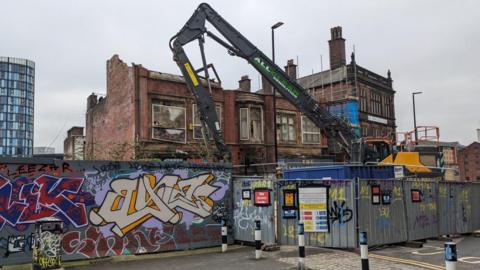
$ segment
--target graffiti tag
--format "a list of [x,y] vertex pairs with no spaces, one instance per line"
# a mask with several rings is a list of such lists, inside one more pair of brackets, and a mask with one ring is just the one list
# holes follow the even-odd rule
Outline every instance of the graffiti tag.
[[428,227],[429,225],[430,227],[430,220],[428,216],[424,215],[418,215],[415,219],[414,225],[414,229],[419,228],[423,229]]
[[347,207],[346,202],[344,201],[336,202],[338,201],[333,201],[333,205],[330,209],[329,214],[329,216],[331,223],[338,221],[339,224],[343,224],[348,222],[352,220],[353,215],[353,211]]
[[204,174],[186,179],[182,179],[176,175],[165,175],[158,182],[153,174],[145,174],[135,179],[121,178],[114,180],[110,183],[111,190],[107,194],[103,202],[99,208],[93,208],[90,212],[90,220],[93,225],[105,225],[112,222],[115,225],[110,230],[119,236],[123,236],[149,219],[153,217],[163,222],[175,224],[182,220],[182,212],[178,211],[180,208],[195,214],[203,218],[211,215],[214,202],[209,196],[215,192],[219,187],[210,185],[215,176],[208,174]]
[[56,267],[57,269],[60,265],[60,235],[53,233],[49,231],[43,231],[39,236],[38,241],[35,246],[33,254],[33,260],[34,264],[39,265],[43,269],[50,269]]

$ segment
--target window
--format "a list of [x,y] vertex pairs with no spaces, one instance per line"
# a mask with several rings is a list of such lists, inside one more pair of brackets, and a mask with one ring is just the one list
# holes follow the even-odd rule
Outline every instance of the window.
[[152,104],[152,138],[155,139],[175,142],[184,143],[186,142],[186,111],[184,107],[171,106],[159,104]]
[[392,99],[391,97],[385,97],[385,117],[392,118],[393,118],[393,112],[392,103],[393,105]]
[[367,137],[368,135],[368,127],[364,125],[361,125],[361,133],[362,137]]
[[[200,119],[200,113],[197,109],[197,105],[193,103],[192,107],[193,117],[193,138],[196,139],[203,139],[202,130],[202,123]],[[219,119],[219,124],[221,127],[222,120],[221,107],[220,105],[216,105],[216,110],[217,116]],[[211,139],[213,139],[213,137],[211,136],[207,136]],[[208,133],[208,127],[207,129],[207,135]]]
[[253,106],[245,108],[240,108],[240,140],[249,140],[252,142],[263,142],[263,112],[261,107]]
[[371,113],[378,115],[381,115],[381,95],[372,91],[371,94]]
[[368,111],[367,104],[367,98],[365,89],[360,89],[360,110],[363,111]]
[[301,123],[302,129],[302,142],[306,144],[320,144],[320,137],[321,139],[320,129],[309,119],[305,116],[302,116],[301,120],[302,124]]
[[295,114],[281,113],[277,113],[276,118],[277,126],[276,124],[277,132],[277,140],[280,142],[296,142],[295,121]]

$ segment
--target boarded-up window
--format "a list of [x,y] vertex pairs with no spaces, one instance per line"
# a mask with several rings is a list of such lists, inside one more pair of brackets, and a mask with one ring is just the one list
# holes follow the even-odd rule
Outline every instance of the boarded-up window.
[[250,109],[251,129],[251,139],[249,139],[253,142],[261,142],[262,140],[263,131],[262,126],[263,126],[262,119],[262,112],[261,108],[257,107],[251,107]]
[[312,121],[305,116],[302,116],[302,142],[306,144],[320,144],[321,135],[320,130]]
[[240,140],[249,140],[249,118],[248,114],[249,110],[248,108],[240,108]]
[[[203,139],[202,131],[201,130],[202,128],[202,124],[200,118],[200,113],[197,109],[197,105],[193,104],[192,108],[193,114],[193,138],[196,139]],[[221,111],[222,113],[221,107],[220,105],[216,105],[216,111],[220,126],[221,126],[222,120],[222,116]],[[208,128],[208,126],[206,126],[207,128],[206,132],[207,132],[209,138],[213,140],[213,136],[210,136]]]
[[152,119],[152,138],[155,139],[182,143],[186,143],[186,111],[184,107],[170,106],[158,104],[153,104],[152,107],[153,114]]

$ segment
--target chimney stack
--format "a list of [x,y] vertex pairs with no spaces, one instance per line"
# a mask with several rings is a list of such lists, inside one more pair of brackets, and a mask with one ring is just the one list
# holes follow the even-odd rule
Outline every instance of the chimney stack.
[[342,27],[338,26],[330,29],[331,31],[331,40],[329,40],[330,67],[331,70],[335,69],[342,66],[346,64],[345,41],[342,36]]
[[250,92],[251,90],[251,79],[249,79],[248,75],[243,75],[239,81],[239,88],[241,91]]
[[94,107],[98,102],[97,95],[96,96],[93,92],[89,97],[88,95],[87,102],[87,110],[88,110]]
[[283,68],[285,68],[285,71],[291,79],[296,80],[297,78],[297,65],[295,64],[294,63],[293,59],[291,59],[287,61],[287,65]]
[[480,128],[478,129],[477,130],[477,138],[478,136],[477,141],[480,142]]

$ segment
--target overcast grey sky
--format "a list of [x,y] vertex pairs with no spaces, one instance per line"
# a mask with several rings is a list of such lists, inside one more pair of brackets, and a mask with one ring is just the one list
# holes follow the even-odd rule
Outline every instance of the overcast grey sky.
[[[321,70],[320,58],[323,54],[324,70],[328,67],[328,43],[330,26],[342,25],[348,56],[355,45],[358,64],[382,75],[391,70],[396,92],[395,105],[398,131],[413,130],[411,91],[424,91],[417,99],[417,124],[440,126],[442,140],[468,144],[476,139],[476,128],[480,128],[479,48],[480,44],[480,1],[420,1],[410,0],[388,1],[381,0],[285,1],[225,1],[208,1],[222,16],[269,56],[271,52],[270,26],[280,20],[286,24],[276,31],[276,61],[282,66],[290,59],[299,59],[300,77]],[[63,140],[69,127],[76,125],[85,126],[86,97],[92,92],[105,92],[105,61],[116,53],[127,63],[137,63],[154,70],[179,74],[168,47],[168,41],[187,21],[200,1],[130,1],[16,0],[2,2],[0,55],[30,59],[36,62],[35,146],[55,146],[57,152],[63,152]],[[215,64],[226,89],[236,89],[240,75],[248,74],[253,80],[253,88],[258,88],[258,75],[243,59],[230,57],[224,49],[207,40],[207,60]],[[197,64],[199,53],[197,48],[189,48],[190,54]]]

